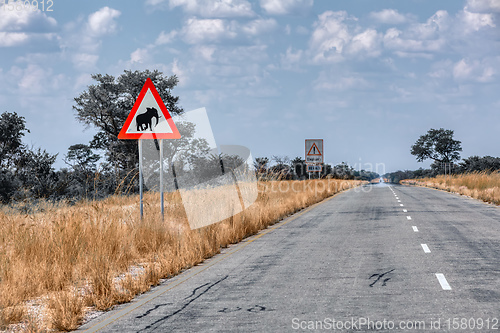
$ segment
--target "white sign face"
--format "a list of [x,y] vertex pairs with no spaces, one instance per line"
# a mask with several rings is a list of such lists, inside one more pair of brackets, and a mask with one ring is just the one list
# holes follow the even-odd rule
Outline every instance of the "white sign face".
[[308,163],[323,163],[323,155],[324,157],[323,150],[323,139],[306,139],[305,142],[305,162]]
[[126,130],[126,134],[158,133],[173,133],[171,128],[160,108],[150,89],[149,88],[137,111],[132,121]]
[[320,165],[307,165],[307,172],[321,172],[322,170],[322,166]]

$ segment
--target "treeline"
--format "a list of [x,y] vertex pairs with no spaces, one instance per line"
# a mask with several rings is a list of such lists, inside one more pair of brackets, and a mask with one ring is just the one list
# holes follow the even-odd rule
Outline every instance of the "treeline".
[[[152,80],[161,98],[172,116],[179,115],[185,111],[178,105],[179,97],[172,95],[172,89],[179,83],[176,76],[164,76],[160,71],[126,71],[118,77],[99,74],[92,75],[94,83],[74,99],[73,109],[77,120],[87,128],[92,128],[97,132],[89,142],[72,145],[63,157],[66,167],[55,171],[54,164],[58,155],[48,153],[45,149],[30,147],[22,143],[22,139],[28,131],[25,118],[14,112],[5,112],[0,115],[0,199],[1,203],[22,202],[27,203],[26,207],[32,206],[33,200],[41,199],[56,200],[64,199],[74,202],[84,199],[94,200],[104,198],[113,194],[132,194],[138,192],[138,146],[136,140],[119,140],[117,137],[147,78]],[[214,178],[244,163],[245,159],[240,156],[214,155],[206,141],[195,137],[195,123],[181,122],[176,125],[183,134],[179,140],[164,140],[165,157],[169,175],[166,186],[167,190],[175,190],[180,182],[186,188]],[[255,163],[258,179],[305,179],[309,177],[304,160],[298,157],[293,160],[274,156],[270,160],[266,158],[256,158]],[[324,163],[322,173],[312,173],[313,178],[322,177],[369,180],[379,177],[376,173],[363,170],[355,170],[345,163],[333,166]],[[149,188],[158,185],[158,166],[153,162],[147,166],[151,180]],[[149,145],[154,144],[158,147],[158,142],[151,143],[152,140],[147,140]]]
[[384,177],[393,183],[398,183],[402,180],[407,179],[414,179],[428,177],[434,177],[441,174],[458,174],[476,172],[494,172],[500,170],[500,157],[484,156],[483,157],[477,156],[471,156],[458,163],[433,163],[430,169],[407,170],[401,171],[401,170],[394,172],[385,174]]
[[334,166],[325,163],[321,164],[322,168],[322,172],[311,172],[310,175],[307,171],[307,165],[304,159],[297,157],[291,160],[289,157],[273,156],[270,159],[266,157],[255,158],[255,166],[259,179],[264,180],[302,180],[310,178],[327,178],[353,180],[364,180],[369,181],[379,177],[379,173],[363,170],[356,170],[344,162],[341,163]]
[[[0,201],[5,204],[13,202],[23,202],[29,205],[38,199],[44,199],[54,201],[64,199],[70,202],[75,202],[83,199],[92,200],[101,199],[113,194],[131,194],[138,193],[138,153],[132,149],[138,145],[134,140],[125,144],[134,144],[128,157],[124,154],[117,154],[112,150],[99,149],[99,145],[94,142],[87,144],[77,144],[70,146],[63,159],[67,167],[55,170],[54,165],[58,154],[50,154],[45,149],[29,147],[23,143],[22,139],[29,130],[26,126],[25,118],[15,113],[4,112],[0,117]],[[188,133],[183,139],[184,145],[178,144],[175,151],[183,162],[172,163],[175,168],[168,170],[166,190],[176,190],[178,180],[185,186],[191,186],[214,179],[245,164],[245,160],[238,156],[220,155],[211,154],[206,143],[199,140],[190,140],[189,132],[184,128],[184,133]],[[270,159],[265,157],[255,159],[254,166],[257,177],[261,180],[300,180],[309,178],[305,161],[298,157],[292,160],[286,157],[274,156]],[[362,170],[357,170],[343,162],[334,166],[322,164],[322,172],[311,173],[311,178],[324,178],[370,180],[379,177],[378,173]],[[151,182],[157,186],[157,171]],[[189,170],[184,168],[185,160],[190,166]],[[175,179],[171,176],[173,172],[177,173]],[[171,147],[168,151],[174,151]]]
[[117,192],[136,191],[134,182],[127,181],[128,179],[132,180],[135,174],[126,174],[122,171],[113,169],[111,165],[105,163],[97,164],[101,157],[90,147],[83,144],[70,146],[64,160],[68,167],[55,171],[54,164],[58,154],[51,154],[41,148],[29,147],[22,142],[22,137],[30,130],[26,127],[25,118],[15,113],[4,112],[0,116],[0,199],[2,203],[17,202],[24,202],[42,198],[51,200],[66,199],[93,199],[102,198]]

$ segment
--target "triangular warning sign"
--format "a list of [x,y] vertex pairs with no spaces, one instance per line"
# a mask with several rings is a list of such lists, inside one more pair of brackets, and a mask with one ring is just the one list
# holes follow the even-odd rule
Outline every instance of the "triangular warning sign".
[[312,156],[316,155],[317,156],[321,156],[322,154],[320,150],[318,148],[316,144],[317,143],[313,143],[307,154],[308,156]]
[[155,87],[151,79],[148,77],[134,105],[119,134],[117,139],[179,139],[181,136],[167,109]]

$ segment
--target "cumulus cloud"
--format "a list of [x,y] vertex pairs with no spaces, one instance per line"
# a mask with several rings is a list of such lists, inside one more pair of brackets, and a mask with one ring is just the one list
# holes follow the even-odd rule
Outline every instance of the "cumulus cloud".
[[[313,61],[317,63],[328,62],[338,62],[344,60],[346,54],[350,55],[374,57],[380,54],[381,35],[372,29],[367,29],[363,31],[361,27],[357,26],[350,27],[348,23],[358,20],[353,17],[349,17],[345,11],[336,12],[328,11],[318,16],[318,20],[314,24],[314,30],[311,36],[309,44],[313,57]],[[362,32],[356,33],[358,31]]]
[[371,18],[381,23],[390,24],[399,24],[407,22],[407,17],[401,14],[396,10],[392,9],[384,9],[384,10],[376,12],[371,12],[370,15]]
[[307,10],[311,8],[313,4],[313,0],[260,0],[260,5],[264,11],[268,14],[275,15],[284,15],[294,13],[298,13],[302,11]]
[[63,75],[54,75],[52,69],[34,64],[28,64],[24,69],[16,66],[12,67],[9,73],[15,80],[20,91],[29,91],[31,95],[40,95],[50,91],[58,90],[64,83],[64,79]]
[[0,32],[0,47],[5,47],[18,46],[23,44],[28,41],[29,37],[26,33],[12,32]]
[[97,37],[112,34],[116,32],[117,28],[117,24],[115,19],[121,15],[121,12],[115,9],[106,6],[95,12],[89,15],[87,24],[88,30],[92,35]]
[[380,45],[380,37],[376,30],[372,29],[368,29],[354,36],[351,41],[347,48],[347,52],[350,54],[363,54],[367,56],[374,57],[378,56],[381,52]]
[[65,50],[63,56],[72,61],[74,68],[80,71],[95,71],[99,56],[99,52],[103,38],[118,31],[118,26],[116,20],[121,14],[121,12],[112,8],[104,7],[92,13],[85,18],[80,18],[77,20],[66,24],[64,31],[61,35],[60,44],[61,48]]
[[399,30],[395,28],[388,29],[383,38],[383,43],[386,48],[391,50],[405,52],[436,52],[441,50],[445,44],[445,40],[441,39],[419,40],[421,39],[406,38],[404,32]]
[[454,78],[459,81],[464,81],[469,80],[481,82],[487,82],[492,81],[494,76],[496,73],[496,69],[485,61],[482,62],[478,60],[461,59],[461,60],[454,64],[452,73]]
[[182,30],[184,41],[189,44],[207,43],[216,42],[225,39],[230,39],[236,37],[235,26],[221,19],[205,19],[190,18],[186,22]]
[[73,55],[72,60],[74,65],[76,69],[83,71],[87,70],[91,70],[95,69],[97,61],[98,61],[99,57],[98,55],[85,53],[77,53]]
[[458,16],[462,24],[463,29],[465,33],[476,32],[484,28],[492,28],[496,27],[494,20],[494,15],[490,13],[488,14],[470,12],[465,8]]
[[167,44],[171,43],[176,37],[178,34],[179,33],[175,30],[173,30],[168,33],[164,32],[165,31],[160,32],[160,33],[155,42],[156,45],[160,45]]
[[246,24],[242,26],[242,30],[245,34],[255,36],[264,33],[270,32],[276,28],[278,24],[277,24],[276,20],[272,19],[255,19],[257,20],[253,20]]
[[339,61],[343,59],[342,52],[345,45],[351,40],[351,36],[345,23],[347,17],[347,12],[343,11],[337,12],[327,11],[320,15],[314,25],[315,29],[312,34],[310,41],[310,47],[315,53],[314,60],[318,62],[323,60],[328,61]]
[[500,13],[500,2],[497,0],[468,0],[465,8],[466,8],[467,11],[478,13],[492,13],[490,12]]
[[33,32],[42,33],[54,31],[57,25],[57,21],[53,18],[40,11],[27,11],[23,10],[19,11],[10,11],[0,10],[0,31],[12,31]]
[[23,45],[34,39],[40,38],[44,40],[51,39],[53,38],[53,32],[57,26],[57,22],[54,18],[48,17],[45,13],[29,11],[8,11],[0,10],[0,47],[11,47]]
[[410,25],[407,31],[408,37],[419,40],[423,40],[436,39],[438,38],[449,29],[451,22],[448,12],[444,10],[439,10],[423,23],[417,23]]
[[[206,18],[246,17],[250,17],[255,15],[250,4],[247,0],[168,0],[169,8],[181,7],[185,13]],[[166,0],[147,0],[146,5],[158,7],[162,7],[168,1]]]

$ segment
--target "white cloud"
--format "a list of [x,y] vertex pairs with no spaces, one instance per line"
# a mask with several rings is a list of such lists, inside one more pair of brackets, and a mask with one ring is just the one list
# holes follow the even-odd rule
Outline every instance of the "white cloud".
[[18,46],[23,44],[28,41],[29,37],[26,33],[12,32],[0,32],[0,47],[5,47]]
[[383,42],[385,47],[396,52],[437,52],[442,50],[445,44],[445,39],[438,39],[422,40],[409,38],[405,38],[405,33],[395,28],[388,29],[383,38]]
[[284,15],[292,13],[298,13],[302,11],[307,10],[311,8],[313,4],[313,0],[260,0],[260,5],[265,12],[269,14],[276,15]]
[[384,9],[384,10],[377,12],[372,12],[370,13],[370,17],[379,22],[387,24],[399,24],[407,22],[407,17],[401,14],[396,10],[392,9]]
[[40,33],[53,31],[57,25],[57,21],[53,18],[40,11],[28,11],[24,10],[18,11],[16,10],[12,11],[0,10],[0,31],[11,31],[34,32]]
[[74,67],[78,69],[79,70],[95,70],[96,68],[96,64],[99,58],[99,56],[94,54],[82,53],[77,53],[73,55],[72,60]]
[[496,26],[494,22],[493,14],[486,14],[469,12],[466,7],[458,16],[461,21],[463,28],[464,32],[468,33],[475,32],[487,27],[494,28]]
[[466,10],[467,10],[471,12],[482,13],[489,13],[493,12],[500,13],[500,1],[496,0],[467,0]]
[[23,69],[16,66],[12,67],[9,73],[17,85],[21,92],[29,91],[31,95],[42,95],[47,92],[59,89],[63,85],[65,80],[62,75],[53,75],[52,69],[33,64],[28,64],[26,68]]
[[276,20],[272,19],[255,19],[257,20],[253,20],[246,24],[242,26],[242,30],[245,34],[254,36],[270,32],[276,28],[278,24],[277,24]]
[[157,38],[155,42],[156,45],[160,45],[167,44],[171,43],[176,37],[178,34],[179,33],[175,30],[173,30],[168,33],[163,32],[165,31],[160,32],[160,34]]
[[223,19],[201,19],[191,18],[186,21],[184,28],[183,26],[182,32],[185,42],[189,44],[207,43],[216,42],[225,39],[230,39],[236,37],[237,33],[235,31],[236,28],[235,23],[231,24],[227,24]]
[[115,9],[106,6],[95,12],[89,15],[87,24],[88,30],[92,35],[97,37],[112,34],[116,32],[117,28],[117,24],[115,19],[121,15],[121,12]]
[[440,35],[447,31],[451,23],[448,12],[443,10],[439,10],[433,15],[424,23],[417,23],[410,26],[407,31],[407,35],[411,38],[419,40],[438,39]]
[[337,12],[327,11],[318,16],[318,20],[314,24],[315,29],[312,34],[310,41],[310,47],[315,54],[313,60],[316,62],[334,62],[343,60],[342,53],[344,46],[352,39],[347,26],[344,22],[347,18],[347,12],[343,11]]
[[[184,11],[190,14],[205,17],[213,18],[236,17],[250,17],[255,15],[250,4],[247,0],[169,0],[170,9],[177,7],[182,7]],[[150,3],[157,5],[163,2],[158,0],[149,0]]]
[[195,50],[195,54],[199,55],[201,58],[207,61],[211,62],[214,60],[213,56],[216,50],[215,46],[211,45],[212,46],[208,46],[202,45],[203,46],[198,46]]
[[36,12],[30,11],[12,11],[0,10],[0,47],[13,47],[25,44],[34,39],[52,40],[54,36],[51,32],[57,27],[57,23],[55,19],[48,16],[40,11]]
[[489,82],[493,80],[496,73],[496,71],[494,67],[487,63],[487,61],[472,60],[466,59],[462,59],[453,66],[453,76],[456,80],[461,81],[465,81],[469,80],[481,82]]
[[376,30],[371,29],[367,29],[367,30],[354,36],[348,46],[347,51],[350,54],[363,54],[368,56],[375,57],[381,54],[380,43],[381,38],[380,37]]
[[132,52],[131,55],[130,62],[133,63],[144,63],[149,56],[149,49],[139,48]]
[[92,13],[86,18],[81,17],[74,21],[66,24],[64,31],[61,35],[60,42],[60,46],[64,51],[61,56],[71,61],[75,69],[86,73],[97,70],[96,65],[98,61],[100,48],[102,44],[102,39],[106,36],[114,33],[119,29],[116,20],[122,13],[119,11],[108,7],[104,7]]
[[318,16],[318,20],[314,24],[315,29],[312,34],[309,44],[312,53],[313,61],[317,63],[328,62],[337,62],[345,60],[345,54],[363,57],[375,57],[381,54],[381,36],[375,29],[367,29],[363,31],[361,27],[356,25],[351,28],[348,24],[349,21],[355,22],[357,19],[353,17],[348,17],[347,13],[343,11],[337,12],[328,11]]

